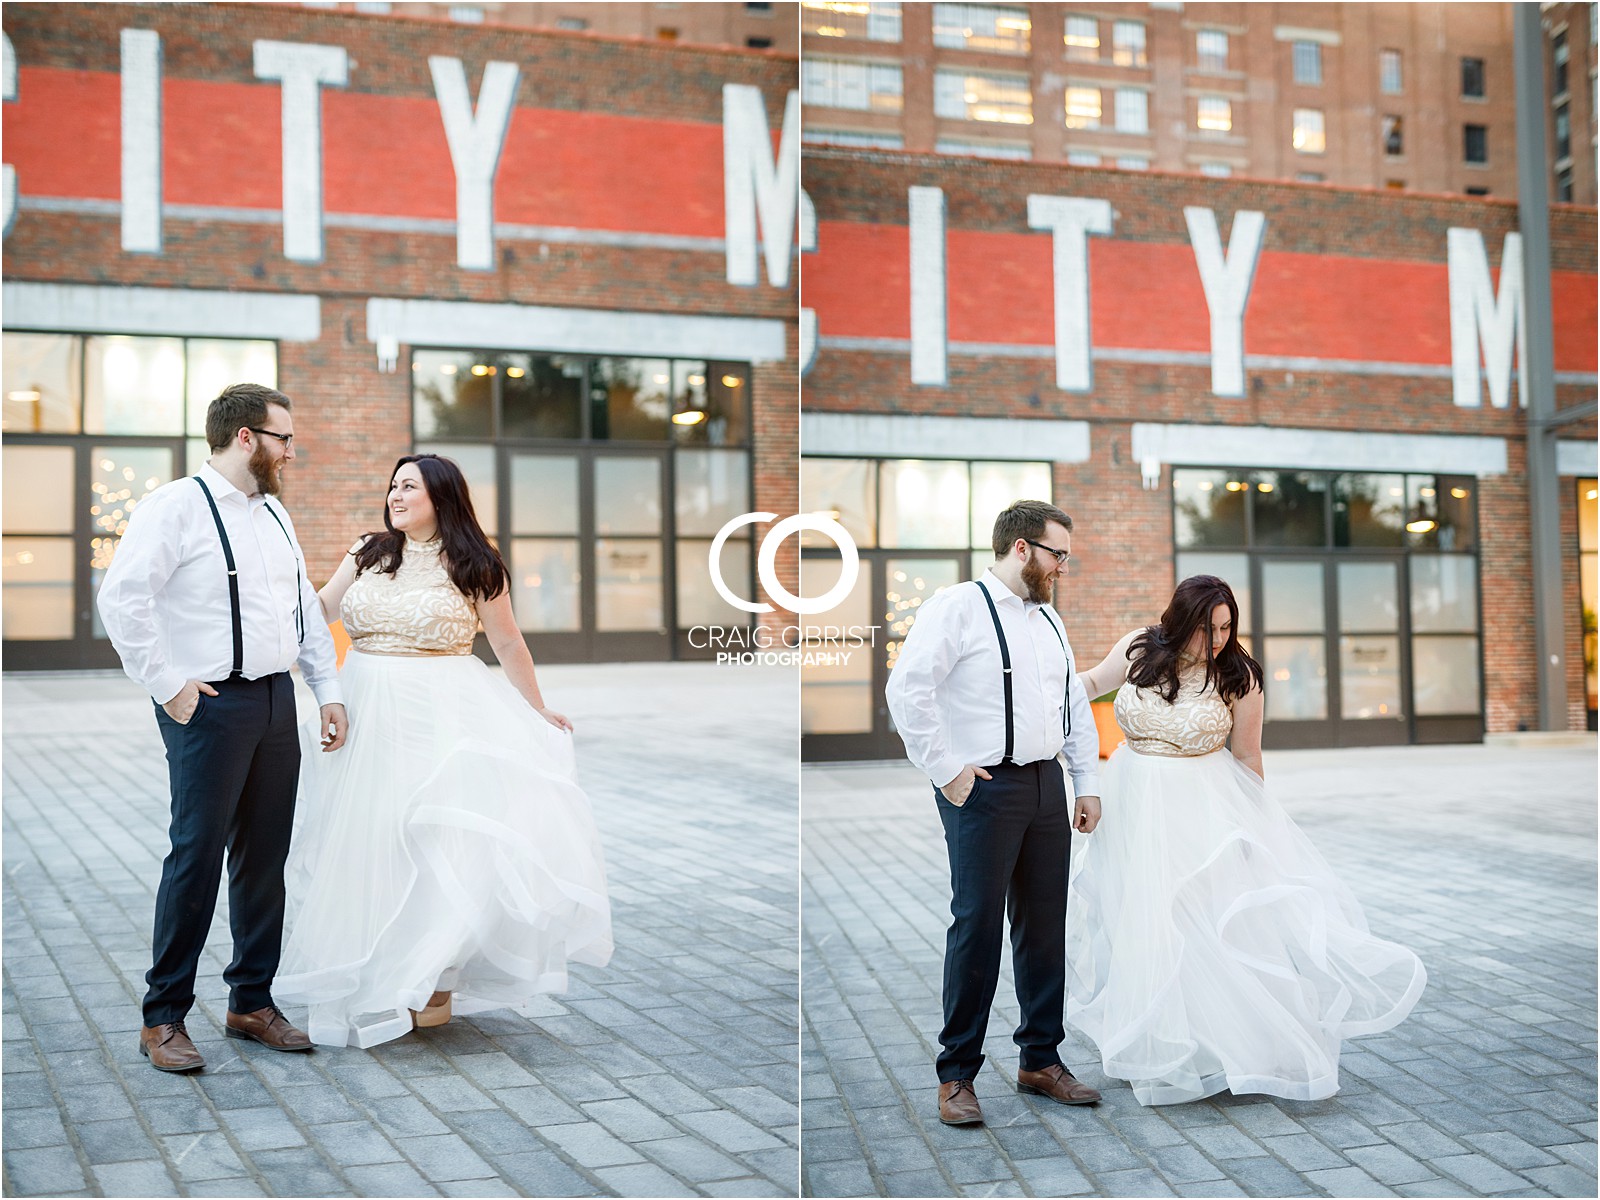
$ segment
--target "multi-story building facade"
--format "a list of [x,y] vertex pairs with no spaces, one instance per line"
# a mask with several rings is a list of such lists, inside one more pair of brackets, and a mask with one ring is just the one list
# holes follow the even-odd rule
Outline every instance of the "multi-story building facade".
[[[832,624],[879,628],[876,641],[803,671],[803,751],[809,758],[895,757],[901,750],[882,697],[889,670],[921,603],[941,589],[978,576],[994,559],[988,541],[995,513],[1017,497],[1054,501],[1075,518],[1072,575],[1058,599],[1081,663],[1093,664],[1122,633],[1156,620],[1178,580],[1202,572],[1228,579],[1240,599],[1239,633],[1267,670],[1265,744],[1274,747],[1466,742],[1538,726],[1526,415],[1514,360],[1522,280],[1515,201],[810,146],[803,173],[816,216],[814,250],[804,257],[804,302],[815,314],[816,348],[803,382],[801,506],[838,515],[857,543],[862,568]],[[1593,415],[1562,427],[1557,447],[1563,626],[1557,640],[1570,729],[1594,728],[1597,495]],[[1551,210],[1555,406],[1578,412],[1596,391],[1595,211],[1560,205]],[[840,554],[820,539],[804,551],[801,580],[816,595],[841,578]]]
[[1597,131],[1597,10],[1600,6],[1593,2],[1543,4],[1542,29],[1545,41],[1545,90],[1549,107],[1546,137],[1551,201],[1594,206],[1597,202],[1597,156],[1600,152],[1600,135]]
[[1166,171],[1515,198],[1511,5],[1505,4],[1172,3],[904,4],[863,0],[803,0],[801,11],[806,137],[810,142]]
[[[695,626],[749,627],[752,617],[721,599],[706,571],[712,539],[734,515],[795,510],[797,324],[792,225],[758,235],[760,180],[782,173],[776,145],[794,148],[796,61],[777,54],[531,30],[490,29],[281,5],[16,4],[6,5],[3,597],[7,668],[111,667],[116,661],[95,613],[95,591],[140,498],[205,460],[205,406],[226,383],[250,380],[278,387],[294,400],[297,457],[284,486],[315,585],[328,578],[357,535],[382,523],[385,486],[398,455],[431,450],[455,458],[469,479],[479,516],[512,568],[514,608],[537,659],[606,661],[696,657]],[[756,591],[755,539],[746,525],[721,554],[724,578],[747,601]],[[778,576],[793,579],[793,544],[779,557]]]
[[360,1],[310,5],[314,7],[335,7],[375,14],[413,17],[469,24],[487,24],[683,42],[689,44],[773,50],[790,55],[798,51],[797,5],[793,2],[657,3],[603,3],[592,0],[567,0],[563,2],[502,2],[498,0],[477,3]]

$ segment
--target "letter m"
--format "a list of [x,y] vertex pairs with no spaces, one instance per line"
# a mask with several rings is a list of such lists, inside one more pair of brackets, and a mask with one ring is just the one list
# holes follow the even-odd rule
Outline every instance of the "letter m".
[[730,283],[745,286],[758,285],[758,219],[769,284],[780,288],[788,285],[795,236],[799,188],[799,95],[793,90],[787,96],[778,160],[774,162],[765,106],[760,89],[748,85],[724,84],[724,154],[726,277]]
[[[1481,406],[1482,371],[1486,371],[1491,404],[1498,408],[1508,408],[1513,352],[1520,366],[1525,364],[1525,318],[1523,312],[1523,273],[1520,234],[1512,232],[1504,236],[1498,296],[1494,288],[1482,234],[1476,229],[1452,228],[1447,231],[1447,254],[1454,404],[1461,407]],[[1525,391],[1519,389],[1520,402],[1526,405]]]

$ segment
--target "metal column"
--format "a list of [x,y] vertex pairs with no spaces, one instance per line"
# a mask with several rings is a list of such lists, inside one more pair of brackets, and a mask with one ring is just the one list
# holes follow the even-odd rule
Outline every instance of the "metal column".
[[1567,724],[1561,569],[1553,355],[1546,121],[1548,106],[1544,77],[1544,40],[1539,3],[1517,3],[1513,8],[1519,222],[1523,252],[1524,339],[1527,431],[1527,478],[1539,730],[1563,730]]

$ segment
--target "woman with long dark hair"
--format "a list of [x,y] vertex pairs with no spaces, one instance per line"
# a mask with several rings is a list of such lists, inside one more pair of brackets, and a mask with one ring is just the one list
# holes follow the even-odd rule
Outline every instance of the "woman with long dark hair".
[[[568,962],[604,965],[612,950],[602,854],[587,800],[576,784],[570,720],[546,706],[527,647],[511,609],[509,572],[476,519],[466,482],[455,462],[430,453],[400,457],[392,473],[381,531],[363,536],[319,595],[327,621],[342,620],[352,646],[340,676],[351,717],[347,747],[338,755],[304,753],[297,830],[286,875],[292,923],[274,993],[283,1001],[310,1005],[307,1033],[320,1044],[371,1046],[461,1013],[515,1005],[540,992],[565,990]],[[505,672],[501,680],[470,652],[480,624]]]
[[1371,935],[1359,903],[1265,788],[1261,751],[1264,672],[1237,639],[1238,606],[1230,586],[1213,575],[1183,580],[1157,625],[1127,633],[1098,666],[1079,675],[1091,697],[1118,689],[1114,712],[1126,738],[1102,774],[1102,820],[1092,835],[1078,838],[1073,848],[1068,923],[1068,1019],[1098,1043],[1105,1075],[1129,1080],[1141,1105],[1179,1103],[1227,1090],[1302,1100],[1322,1099],[1336,1092],[1341,1039],[1390,1029],[1409,1014],[1426,984],[1426,971],[1411,950]]

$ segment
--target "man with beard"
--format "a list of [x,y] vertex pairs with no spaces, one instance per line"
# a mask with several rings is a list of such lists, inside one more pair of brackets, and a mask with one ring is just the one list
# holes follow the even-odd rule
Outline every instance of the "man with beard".
[[[1016,1090],[1070,1105],[1093,1104],[1100,1093],[1076,1080],[1058,1057],[1064,1032],[1065,924],[1071,831],[1090,833],[1099,821],[1098,738],[1087,695],[1075,680],[1070,645],[1051,603],[1069,561],[1071,517],[1050,503],[1019,500],[997,516],[992,541],[997,562],[979,580],[943,590],[920,608],[890,677],[886,698],[909,759],[931,779],[947,845],[953,892],[944,966],[942,1051],[937,1060],[940,1120],[964,1126],[983,1120],[975,1089],[991,1004],[998,984],[1004,916],[1009,917],[1016,988],[1022,1020],[1013,1038],[1021,1049]],[[1059,754],[1064,748],[1076,796],[1071,817]]]
[[287,513],[276,502],[284,467],[295,458],[289,398],[261,384],[234,384],[209,405],[205,427],[212,456],[196,475],[163,485],[138,503],[102,585],[97,608],[128,675],[151,694],[168,761],[171,792],[170,846],[156,899],[152,966],[148,974],[139,1049],[159,1071],[191,1071],[205,1066],[186,1029],[198,962],[215,906],[226,851],[234,958],[223,974],[231,992],[224,1033],[284,1051],[310,1051],[312,1043],[275,1007],[270,989],[279,961],[285,905],[283,870],[290,840],[301,753],[289,667],[297,661],[320,706],[322,747],[327,752],[343,746],[348,724],[336,681],[336,653]]

